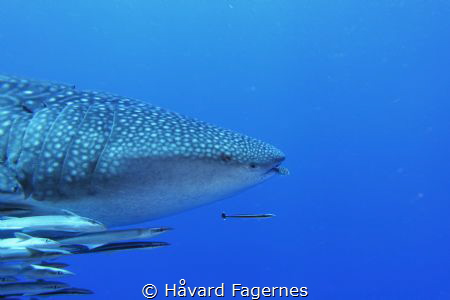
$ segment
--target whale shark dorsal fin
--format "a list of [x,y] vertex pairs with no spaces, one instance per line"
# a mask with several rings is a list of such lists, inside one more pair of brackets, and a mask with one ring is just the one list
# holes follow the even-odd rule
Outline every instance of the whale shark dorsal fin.
[[74,216],[78,217],[80,216],[71,211],[64,209],[62,211],[65,215],[70,216]]
[[25,240],[32,239],[33,237],[27,234],[21,232],[18,232],[14,233],[15,237],[21,239],[21,240]]

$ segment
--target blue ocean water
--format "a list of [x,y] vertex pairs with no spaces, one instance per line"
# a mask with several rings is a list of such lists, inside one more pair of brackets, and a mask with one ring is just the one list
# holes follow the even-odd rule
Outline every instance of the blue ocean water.
[[[76,84],[78,88],[102,90],[149,101],[160,106],[254,136],[274,144],[286,153],[291,176],[278,177],[230,199],[170,217],[150,222],[144,226],[171,226],[174,231],[157,239],[173,244],[169,247],[152,250],[65,258],[77,276],[67,279],[73,286],[92,289],[97,293],[85,299],[144,299],[140,289],[150,282],[163,291],[165,284],[177,284],[184,278],[190,287],[225,285],[225,299],[232,299],[231,284],[241,284],[249,287],[308,286],[309,299],[450,299],[450,161],[448,157],[450,129],[450,4],[446,1],[393,0],[367,1],[280,0],[240,1],[206,1],[119,0],[79,1],[0,1],[0,73]],[[220,220],[221,211],[232,213],[271,212],[278,216],[269,220]]]

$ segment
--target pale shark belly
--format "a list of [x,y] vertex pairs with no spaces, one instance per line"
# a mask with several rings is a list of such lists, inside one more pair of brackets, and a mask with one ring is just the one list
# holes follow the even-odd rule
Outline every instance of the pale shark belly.
[[[163,160],[151,162],[143,168],[146,172],[133,173],[116,179],[97,186],[95,194],[75,193],[68,198],[51,201],[36,201],[41,204],[48,205],[54,208],[70,210],[80,215],[97,220],[108,226],[114,226],[134,224],[156,219],[207,204],[230,196],[246,188],[248,184],[244,177],[235,175],[226,168],[208,162],[187,160],[176,160],[170,161]],[[261,181],[273,176],[269,173]]]

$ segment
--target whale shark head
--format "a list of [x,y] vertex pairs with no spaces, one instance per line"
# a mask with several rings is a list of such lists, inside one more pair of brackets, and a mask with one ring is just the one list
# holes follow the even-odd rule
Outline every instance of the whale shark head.
[[[180,156],[172,156],[162,159],[164,168],[167,173],[169,166],[173,173],[169,175],[176,182],[187,182],[185,188],[179,190],[197,192],[202,200],[208,202],[224,198],[262,182],[274,175],[278,174],[278,168],[285,158],[284,154],[280,150],[269,144],[243,135],[211,126],[209,129],[213,131],[210,138],[205,129],[192,134],[191,144],[189,148],[184,148],[184,152],[180,152]],[[216,135],[222,138],[214,140]]]
[[[279,173],[277,168],[285,158],[284,154],[272,145],[236,132],[218,127],[152,106],[146,113],[141,111],[143,120],[135,113],[134,118],[119,122],[123,128],[117,130],[117,135],[112,136],[109,147],[97,171],[107,177],[116,173],[120,174],[113,185],[108,181],[108,188],[100,183],[100,189],[105,191],[112,186],[117,190],[111,196],[120,194],[128,204],[128,208],[138,201],[140,209],[145,208],[151,219],[178,212],[225,198],[258,184]],[[130,134],[130,127],[139,128],[139,132]],[[133,115],[133,108],[127,107],[127,114]]]

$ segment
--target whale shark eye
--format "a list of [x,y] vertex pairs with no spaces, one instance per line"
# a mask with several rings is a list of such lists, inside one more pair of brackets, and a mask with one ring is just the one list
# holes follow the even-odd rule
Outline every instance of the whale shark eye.
[[253,169],[257,167],[255,163],[251,163],[250,162],[249,167]]
[[223,153],[220,155],[220,159],[224,162],[228,162],[232,160],[232,157],[230,155]]

